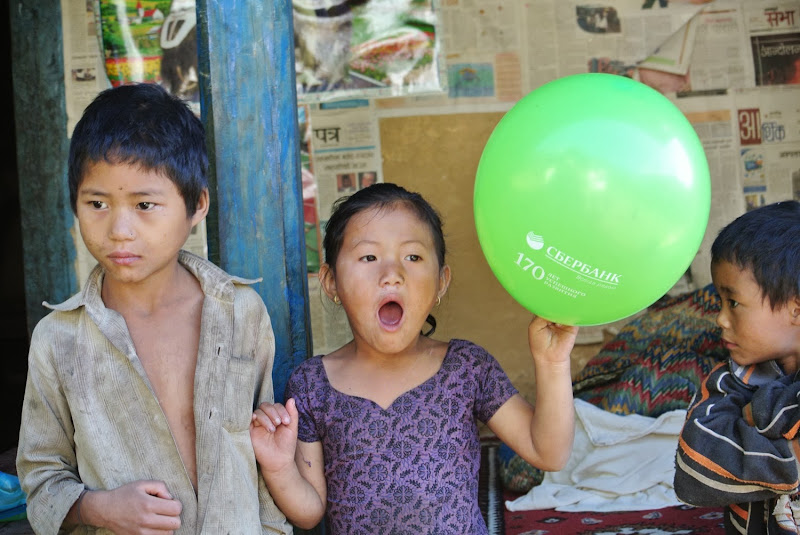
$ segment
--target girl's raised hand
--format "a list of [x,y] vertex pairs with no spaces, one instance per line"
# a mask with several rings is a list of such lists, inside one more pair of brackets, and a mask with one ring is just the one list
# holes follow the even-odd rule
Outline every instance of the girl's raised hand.
[[262,403],[253,414],[250,427],[250,434],[256,458],[262,469],[268,472],[279,472],[294,467],[294,459],[297,443],[298,413],[294,399],[290,398],[285,406],[279,403]]
[[544,363],[570,363],[570,355],[578,333],[578,327],[555,323],[538,316],[534,316],[528,328],[528,335],[530,350],[535,360]]

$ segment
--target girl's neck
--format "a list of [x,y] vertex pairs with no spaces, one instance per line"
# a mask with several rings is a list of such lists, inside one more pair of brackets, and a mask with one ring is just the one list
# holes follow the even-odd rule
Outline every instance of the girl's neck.
[[370,400],[386,409],[400,396],[424,383],[439,372],[447,351],[448,343],[425,338],[411,350],[393,354],[378,352],[371,348],[365,348],[352,342],[323,358],[323,363],[328,380],[333,388],[345,394]]
[[446,350],[447,344],[443,342],[425,337],[420,335],[411,345],[397,352],[385,352],[372,346],[367,342],[357,337],[346,346],[347,358],[365,364],[369,363],[389,369],[396,368],[403,368],[420,360],[443,355]]

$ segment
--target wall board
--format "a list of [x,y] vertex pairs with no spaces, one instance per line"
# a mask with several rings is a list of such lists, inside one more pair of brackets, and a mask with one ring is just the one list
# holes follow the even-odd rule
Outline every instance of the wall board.
[[379,123],[385,181],[398,183],[410,190],[419,192],[438,209],[443,219],[447,248],[447,261],[452,271],[452,283],[440,306],[433,311],[438,325],[434,337],[438,339],[464,338],[483,346],[496,357],[515,385],[530,400],[535,386],[533,367],[527,341],[527,327],[532,316],[505,291],[491,271],[481,251],[473,219],[472,193],[477,166],[486,141],[503,113],[471,113],[464,114],[384,118]]

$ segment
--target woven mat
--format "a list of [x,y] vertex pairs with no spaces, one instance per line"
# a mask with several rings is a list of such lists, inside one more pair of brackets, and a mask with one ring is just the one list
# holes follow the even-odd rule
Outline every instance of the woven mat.
[[[570,513],[556,511],[552,509],[527,511],[505,512],[505,535],[672,535],[725,535],[723,512],[723,508],[697,508],[689,506],[678,506],[654,510],[627,512],[605,513],[594,512]],[[516,493],[506,492],[505,499],[512,500],[520,496]]]

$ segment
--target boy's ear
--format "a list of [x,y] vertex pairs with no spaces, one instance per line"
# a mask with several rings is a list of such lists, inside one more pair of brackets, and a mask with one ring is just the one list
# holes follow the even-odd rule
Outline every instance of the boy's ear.
[[333,301],[335,296],[337,295],[335,278],[332,270],[329,264],[323,263],[320,267],[318,275],[321,287],[327,297]]
[[789,301],[788,306],[791,317],[791,321],[793,325],[800,326],[800,297],[794,297]]
[[192,224],[193,226],[197,224],[205,218],[209,210],[210,203],[210,199],[208,189],[204,188],[201,192],[197,204],[195,212],[192,216]]

